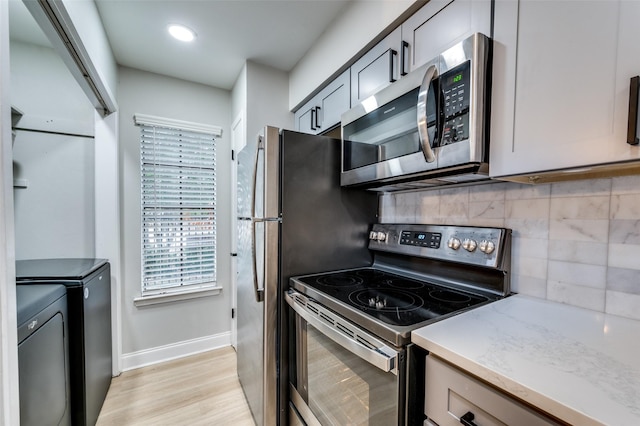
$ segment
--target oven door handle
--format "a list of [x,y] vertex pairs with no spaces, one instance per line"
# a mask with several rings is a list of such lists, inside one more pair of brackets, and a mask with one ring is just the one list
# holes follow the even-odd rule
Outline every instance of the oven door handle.
[[[397,375],[397,360],[398,352],[390,347],[380,343],[372,347],[367,346],[347,336],[335,328],[334,315],[323,312],[317,313],[326,319],[322,320],[309,312],[295,299],[295,292],[293,298],[289,293],[285,293],[285,297],[288,303],[306,322],[314,327],[323,334],[342,346],[344,348],[374,366],[385,372],[390,372]],[[376,341],[377,339],[372,338],[368,340]],[[334,324],[330,324],[325,321],[334,322]]]
[[427,106],[427,102],[429,91],[431,84],[438,76],[438,69],[435,65],[428,66],[419,91],[417,107],[417,120],[419,140],[422,151],[426,161],[430,163],[435,161],[435,155],[431,147],[431,143],[428,132]]

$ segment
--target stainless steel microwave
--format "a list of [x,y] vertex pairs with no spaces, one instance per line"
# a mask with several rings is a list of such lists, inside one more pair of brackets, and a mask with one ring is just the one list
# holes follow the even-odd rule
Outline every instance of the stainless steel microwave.
[[342,159],[341,186],[359,186],[381,191],[407,190],[440,185],[465,183],[488,179],[488,106],[490,66],[489,59],[490,39],[478,32],[448,49],[426,64],[362,102],[342,115]]

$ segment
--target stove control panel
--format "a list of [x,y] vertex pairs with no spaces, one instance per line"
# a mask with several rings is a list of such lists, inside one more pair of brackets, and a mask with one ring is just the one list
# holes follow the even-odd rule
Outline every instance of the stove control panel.
[[429,248],[436,249],[440,248],[440,244],[442,236],[442,234],[438,233],[419,231],[402,231],[400,237],[399,243],[402,245],[410,245]]
[[499,267],[504,256],[509,256],[511,231],[509,229],[465,226],[398,224],[375,224],[369,236],[369,249],[395,253],[491,267]]

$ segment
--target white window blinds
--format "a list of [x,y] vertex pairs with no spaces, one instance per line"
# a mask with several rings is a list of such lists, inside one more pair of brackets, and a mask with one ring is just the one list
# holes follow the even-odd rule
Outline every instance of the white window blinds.
[[215,286],[216,278],[216,173],[215,137],[221,133],[218,128],[160,119],[151,119],[147,116],[135,115],[135,121],[140,127],[142,246],[142,296],[185,291]]

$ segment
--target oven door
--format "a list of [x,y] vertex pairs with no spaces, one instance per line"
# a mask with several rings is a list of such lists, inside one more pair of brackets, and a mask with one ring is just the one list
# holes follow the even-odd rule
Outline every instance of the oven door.
[[291,417],[300,417],[309,425],[398,425],[404,423],[405,364],[405,352],[387,345],[311,299],[290,289],[285,297],[292,310],[290,323],[293,328],[290,379],[292,410]]

